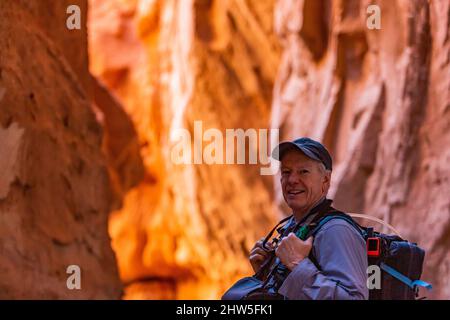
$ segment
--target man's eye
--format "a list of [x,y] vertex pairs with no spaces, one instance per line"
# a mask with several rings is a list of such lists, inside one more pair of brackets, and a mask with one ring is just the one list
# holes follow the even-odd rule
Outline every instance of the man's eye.
[[281,172],[283,174],[281,175],[285,175],[291,173],[287,170],[285,170]]
[[305,174],[309,173],[309,171],[304,169],[300,171],[301,174]]

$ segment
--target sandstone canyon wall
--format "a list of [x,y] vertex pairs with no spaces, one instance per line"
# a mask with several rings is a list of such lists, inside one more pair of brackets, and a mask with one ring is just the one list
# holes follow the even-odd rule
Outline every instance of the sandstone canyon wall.
[[275,219],[272,203],[271,178],[261,179],[257,165],[175,165],[171,160],[171,149],[174,145],[173,134],[180,128],[187,128],[193,136],[193,122],[200,119],[204,129],[216,128],[224,132],[226,128],[266,128],[270,118],[271,94],[279,59],[279,47],[273,32],[273,1],[109,1],[95,0],[90,2],[90,52],[92,72],[119,96],[137,129],[146,173],[140,185],[127,194],[123,209],[113,213],[110,222],[110,232],[118,259],[120,274],[126,286],[124,298],[218,298],[229,284],[240,276],[250,273],[247,255],[255,240],[263,235]]
[[[69,31],[66,26],[66,8],[75,3],[81,10],[83,22],[87,19],[87,1],[78,0],[46,1],[0,1],[0,225],[0,299],[116,299],[121,297],[122,287],[118,274],[116,262],[107,231],[107,220],[114,199],[105,158],[102,154],[102,130],[91,108],[91,95],[92,87],[88,70],[87,39],[86,27]],[[81,271],[81,290],[69,290],[66,283],[69,276],[66,272],[69,265],[78,265]]]
[[[260,176],[259,165],[175,164],[170,155],[179,128],[187,129],[194,140],[194,121],[202,121],[203,129],[279,128],[281,140],[307,135],[325,142],[335,161],[331,194],[338,208],[382,218],[397,228],[404,237],[419,243],[427,252],[423,278],[435,286],[431,298],[450,298],[450,133],[450,2],[445,0],[101,0],[15,1],[0,1],[0,298],[105,298],[109,299],[218,298],[234,280],[251,272],[247,259],[250,248],[285,211],[276,176]],[[82,267],[82,291],[66,289],[66,267],[73,264]],[[77,4],[82,12],[82,30],[66,29],[67,6]],[[381,8],[381,29],[368,30],[366,8],[373,3]]]
[[[177,128],[188,128],[192,134],[194,120],[202,120],[205,127],[224,128],[280,128],[281,140],[308,135],[323,141],[332,152],[336,163],[331,194],[337,206],[347,210],[379,217],[394,225],[406,238],[417,242],[427,250],[424,278],[436,284],[432,297],[450,297],[449,272],[449,138],[449,2],[444,0],[351,1],[301,0],[253,1],[107,1],[95,0],[91,2],[90,31],[91,70],[119,96],[137,129],[146,170],[145,180],[127,195],[124,208],[111,216],[110,228],[122,278],[127,285],[125,298],[215,298],[238,276],[249,272],[246,255],[252,243],[279,216],[276,212],[285,212],[277,182],[260,176],[256,168],[240,166],[173,165],[170,160],[171,136]],[[366,23],[369,15],[366,10],[373,3],[381,8],[381,30],[368,30]]]
[[[395,227],[403,237],[418,243],[427,251],[423,278],[435,284],[431,298],[450,298],[450,133],[450,2],[445,0],[351,1],[326,1],[306,0],[302,1],[278,1],[275,10],[275,30],[283,45],[283,55],[275,84],[272,111],[272,126],[281,128],[281,139],[290,139],[304,134],[323,141],[333,155],[335,164],[333,172],[331,196],[337,207],[353,212],[369,214],[382,219]],[[377,4],[381,11],[381,29],[368,30],[366,22],[368,17],[366,10],[370,4]]]

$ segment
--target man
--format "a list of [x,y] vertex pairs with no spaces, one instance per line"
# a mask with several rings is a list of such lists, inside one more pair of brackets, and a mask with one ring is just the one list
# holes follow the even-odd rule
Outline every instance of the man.
[[[340,219],[331,219],[321,228],[314,237],[303,241],[291,232],[279,242],[275,252],[277,257],[290,272],[277,292],[290,299],[368,299],[367,276],[366,272],[368,263],[367,258],[365,241],[355,228],[347,221]],[[293,217],[289,223],[291,225],[313,217],[320,207],[331,202],[326,197],[330,184],[332,165],[332,159],[325,147],[318,142],[308,138],[301,138],[291,142],[284,142],[278,145],[271,156],[281,162],[281,184],[283,196],[288,206],[292,209]],[[268,253],[263,247],[260,239],[250,252],[250,262],[255,272],[259,270]],[[311,250],[316,261],[312,261],[309,255]]]

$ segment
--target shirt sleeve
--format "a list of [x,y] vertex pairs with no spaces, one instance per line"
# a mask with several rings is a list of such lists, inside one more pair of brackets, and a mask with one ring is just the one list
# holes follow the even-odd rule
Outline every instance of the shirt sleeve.
[[314,240],[313,251],[321,270],[319,270],[311,260],[306,258],[297,265],[288,276],[279,290],[279,293],[285,296],[289,299],[306,300],[367,300],[369,295],[367,284],[367,269],[368,265],[365,242],[363,239],[349,223],[341,219],[334,219],[325,224],[317,234]]

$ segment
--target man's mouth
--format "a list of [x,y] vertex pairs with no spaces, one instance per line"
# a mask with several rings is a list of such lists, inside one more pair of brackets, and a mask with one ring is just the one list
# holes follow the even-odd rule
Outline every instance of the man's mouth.
[[288,195],[297,195],[301,194],[305,192],[305,190],[290,190],[289,192],[288,190]]

